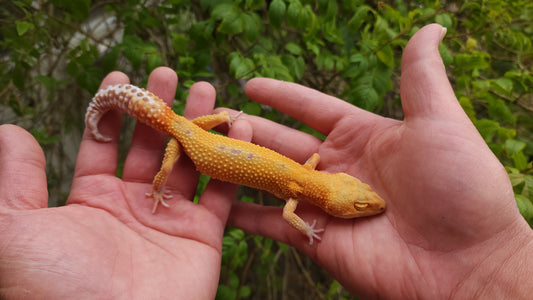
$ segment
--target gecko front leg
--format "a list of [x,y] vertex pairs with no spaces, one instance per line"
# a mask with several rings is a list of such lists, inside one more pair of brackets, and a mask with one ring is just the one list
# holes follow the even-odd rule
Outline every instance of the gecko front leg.
[[[167,145],[161,167],[159,171],[154,178],[153,182],[152,191],[151,193],[146,193],[146,196],[154,198],[154,203],[152,213],[156,211],[159,203],[166,207],[170,206],[164,201],[173,197],[169,194],[163,191],[165,185],[174,165],[178,160],[181,154],[181,151],[179,143],[175,138],[171,137]],[[230,127],[232,123],[237,117],[232,117],[225,111],[224,111],[217,114],[198,117],[190,121],[204,130],[209,130],[223,123],[227,122]]]
[[[308,237],[309,237],[310,245],[312,245],[314,238],[321,240],[317,233],[324,231],[324,229],[315,229],[316,218],[311,225],[304,221],[297,215],[294,212],[298,204],[298,200],[291,198],[287,202],[283,209],[283,218],[293,227]],[[314,153],[304,164],[303,166],[311,170],[314,170],[320,161],[320,157],[318,153]]]
[[324,231],[324,229],[316,229],[314,228],[316,224],[316,220],[310,225],[294,213],[298,203],[298,200],[290,198],[286,203],[283,209],[283,218],[293,227],[305,235],[309,238],[309,244],[312,245],[313,243],[313,238],[321,240],[317,233]]

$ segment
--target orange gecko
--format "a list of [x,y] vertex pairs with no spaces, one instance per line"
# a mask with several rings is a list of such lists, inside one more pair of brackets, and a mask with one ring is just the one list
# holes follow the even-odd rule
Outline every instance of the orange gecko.
[[386,205],[384,200],[373,191],[368,185],[345,173],[327,173],[314,170],[319,162],[319,155],[315,153],[302,165],[274,151],[257,145],[208,132],[209,129],[226,122],[230,123],[234,119],[226,112],[199,117],[190,121],[176,114],[157,96],[147,90],[128,84],[118,84],[99,91],[91,101],[86,114],[86,126],[97,141],[106,142],[111,140],[98,132],[98,122],[107,111],[116,109],[126,113],[155,129],[167,133],[171,137],[166,149],[161,168],[154,178],[152,192],[147,194],[155,199],[153,213],[159,203],[168,207],[164,199],[172,197],[164,193],[163,188],[174,165],[183,150],[196,166],[197,170],[207,175],[220,180],[247,186],[266,191],[286,201],[283,211],[283,218],[292,226],[308,237],[311,245],[314,238],[320,240],[318,233],[324,230],[315,228],[316,220],[310,225],[304,221],[294,212],[300,200],[305,200],[319,207],[332,216],[340,218],[351,218],[374,215],[383,212]]

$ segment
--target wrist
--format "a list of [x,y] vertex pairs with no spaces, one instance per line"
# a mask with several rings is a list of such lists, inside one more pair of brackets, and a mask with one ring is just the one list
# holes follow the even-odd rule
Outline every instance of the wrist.
[[493,241],[493,247],[488,247],[491,251],[484,256],[486,257],[478,261],[469,275],[460,285],[454,294],[454,298],[463,299],[477,299],[481,298],[500,299],[522,299],[530,297],[533,293],[533,284],[530,283],[533,276],[533,232],[530,227],[521,220],[521,222],[517,222],[516,227],[501,233]]

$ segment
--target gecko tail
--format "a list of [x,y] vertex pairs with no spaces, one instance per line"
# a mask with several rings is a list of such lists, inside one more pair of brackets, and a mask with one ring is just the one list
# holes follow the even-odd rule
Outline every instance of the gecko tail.
[[88,107],[85,120],[86,126],[97,141],[104,142],[108,142],[112,139],[99,133],[98,124],[100,120],[107,111],[115,109],[126,113],[152,127],[164,131],[168,127],[173,113],[171,109],[166,105],[164,101],[149,91],[130,84],[116,84],[108,87],[99,91],[94,97]]
[[[105,113],[106,112],[99,112],[98,110],[92,109],[91,109],[89,105],[89,109],[87,111],[85,120],[86,126],[86,127],[92,135],[94,139],[100,142],[109,142],[113,139],[112,138],[105,136],[99,132],[98,128],[98,124],[100,120]],[[91,105],[93,104],[91,101]]]

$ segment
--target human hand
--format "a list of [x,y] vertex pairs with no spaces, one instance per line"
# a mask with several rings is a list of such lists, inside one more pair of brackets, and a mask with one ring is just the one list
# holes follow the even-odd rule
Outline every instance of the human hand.
[[[171,208],[159,210],[155,215],[150,212],[154,201],[145,197],[145,193],[151,191],[152,179],[160,165],[166,137],[142,124],[137,125],[125,163],[122,179],[115,177],[118,160],[118,139],[120,132],[121,116],[115,111],[104,116],[100,124],[101,131],[114,139],[109,143],[96,142],[86,131],[81,144],[71,191],[66,207],[47,208],[47,194],[44,155],[34,138],[26,131],[11,125],[0,126],[0,267],[0,298],[38,298],[47,299],[82,298],[103,299],[115,298],[164,299],[213,299],[216,292],[220,270],[222,235],[236,189],[234,185],[211,180],[201,197],[198,205],[191,202],[196,189],[198,175],[190,161],[181,158],[168,180],[166,188],[175,197],[170,202]],[[185,112],[186,116],[190,118],[211,113],[215,99],[215,92],[211,85],[197,82],[191,89]],[[160,68],[151,73],[147,88],[171,104],[178,79],[171,69]],[[235,138],[247,138],[251,133],[245,122],[235,122],[230,133]],[[123,73],[113,72],[105,78],[101,87],[129,81]]]
[[327,135],[327,139],[323,142],[311,136],[256,117],[242,117],[252,123],[254,134],[253,141],[303,162],[314,152],[320,153],[321,161],[317,169],[330,172],[344,172],[359,178],[370,185],[388,203],[385,214],[367,218],[346,220],[334,218],[309,205],[301,204],[297,212],[305,220],[318,219],[317,227],[325,229],[320,243],[309,247],[306,238],[283,221],[281,209],[276,207],[261,207],[255,204],[235,202],[230,215],[230,224],[255,234],[266,236],[297,247],[321,265],[354,294],[365,297],[394,298],[440,298],[459,297],[470,298],[501,290],[524,291],[520,283],[531,277],[515,271],[523,264],[532,269],[533,261],[523,254],[531,251],[533,238],[530,228],[518,212],[509,179],[503,167],[487,146],[460,106],[449,83],[438,50],[438,45],[444,33],[441,26],[433,24],[422,28],[409,42],[404,52],[402,62],[401,95],[405,117],[403,121],[389,119],[364,111],[338,99],[298,85],[269,79],[252,79],[246,86],[246,94],[253,100],[273,107],[301,121]]

